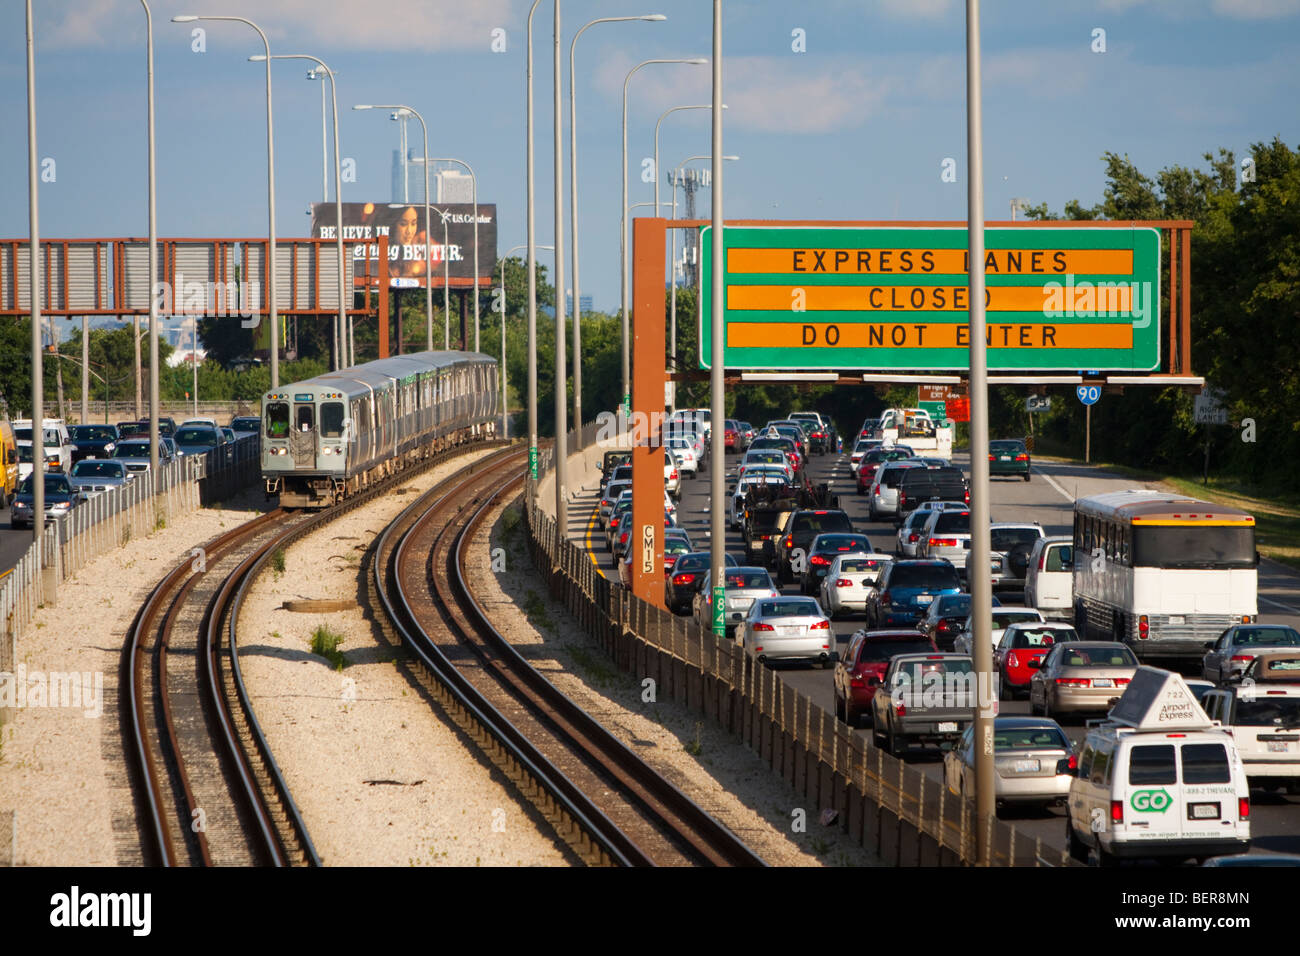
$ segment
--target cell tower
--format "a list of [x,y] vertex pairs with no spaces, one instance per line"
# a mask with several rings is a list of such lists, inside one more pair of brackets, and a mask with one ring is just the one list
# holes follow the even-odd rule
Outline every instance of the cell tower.
[[[676,188],[681,186],[685,195],[685,210],[684,217],[692,220],[696,218],[695,194],[698,189],[711,187],[711,170],[682,169],[668,171],[666,177],[670,185]],[[687,245],[682,251],[683,285],[692,286],[698,283],[698,245]]]

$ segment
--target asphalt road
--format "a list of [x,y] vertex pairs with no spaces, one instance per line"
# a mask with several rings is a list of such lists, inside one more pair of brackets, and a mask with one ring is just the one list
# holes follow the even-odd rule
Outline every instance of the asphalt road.
[[[1031,482],[1016,478],[992,478],[992,520],[997,521],[1039,522],[1049,536],[1071,533],[1073,499],[1134,486],[1130,480],[1114,477],[1086,466],[1036,462]],[[1253,792],[1252,851],[1300,853],[1300,797]],[[850,515],[857,531],[867,534],[878,551],[894,554],[895,544],[893,523],[867,521],[866,498],[857,496],[847,454],[815,456],[810,465],[813,483],[828,481],[840,496],[840,506]],[[1260,620],[1264,623],[1284,623],[1300,629],[1300,575],[1277,563],[1265,561],[1259,574]],[[678,507],[678,524],[687,530],[696,549],[709,548],[709,472],[704,472],[697,479],[684,481]],[[599,526],[589,520],[595,499],[591,489],[584,489],[571,511],[571,534],[582,539],[605,575],[618,578]],[[1064,846],[1064,807],[1041,810],[1002,810],[1002,818],[1014,821],[1020,830],[1057,848]],[[831,671],[796,663],[777,665],[784,680],[831,713],[834,709]],[[943,780],[943,754],[935,747],[914,748],[904,758],[936,781]],[[859,617],[832,622],[841,653],[852,633],[864,625]],[[1080,744],[1085,732],[1084,717],[1061,724],[1073,741]],[[727,530],[727,550],[743,562],[743,539],[736,531]],[[1028,701],[1002,702],[1002,714],[1029,714]],[[1019,604],[1023,595],[1012,591],[998,593],[1003,604]],[[957,454],[953,461],[969,472],[968,455]],[[727,455],[728,473],[734,472],[740,456]],[[788,593],[798,593],[797,583],[783,588]]]

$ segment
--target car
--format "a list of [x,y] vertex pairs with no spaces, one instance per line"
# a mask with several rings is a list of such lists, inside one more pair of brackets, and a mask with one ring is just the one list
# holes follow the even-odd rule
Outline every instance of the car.
[[929,654],[937,650],[928,638],[911,629],[881,630],[868,630],[864,628],[850,636],[844,653],[835,664],[833,679],[836,716],[852,727],[858,727],[862,716],[872,714],[872,702],[893,657],[900,654]]
[[853,533],[853,526],[850,518],[844,511],[836,509],[806,509],[791,512],[782,528],[775,548],[778,576],[781,583],[794,582],[796,574],[802,574],[812,540],[819,534],[831,532]]
[[796,471],[790,459],[785,452],[778,449],[756,449],[751,448],[746,453],[737,469],[737,478],[743,477],[753,469],[777,468],[783,471],[790,482],[794,480]]
[[630,462],[615,467],[601,485],[602,497],[612,482],[631,482],[633,478],[633,467]]
[[1208,691],[1200,702],[1208,718],[1217,721],[1233,735],[1251,785],[1274,790],[1284,789],[1290,793],[1300,793],[1300,711],[1300,683],[1276,683],[1258,686],[1244,683],[1234,686]]
[[606,451],[603,455],[601,470],[601,481],[602,487],[606,484],[615,469],[623,465],[630,465],[632,456],[631,449]]
[[893,656],[872,701],[873,742],[899,757],[913,743],[953,743],[972,724],[979,701],[972,659],[966,655],[937,653],[917,654],[908,653]]
[[885,446],[877,440],[876,447],[864,451],[854,469],[856,477],[856,490],[859,495],[868,494],[873,486],[877,472],[885,463],[909,460],[915,457],[909,447]]
[[147,438],[149,433],[148,423],[137,421],[125,421],[116,423],[117,430],[121,439],[144,436],[143,437]]
[[1286,683],[1300,683],[1300,653],[1287,647],[1274,649],[1262,649],[1257,652],[1254,660],[1249,663],[1242,675],[1242,681],[1249,679],[1256,683],[1270,683],[1276,681]]
[[1037,539],[1028,557],[1024,590],[1025,605],[1036,607],[1049,619],[1073,621],[1073,538],[1069,536],[1051,536]]
[[219,426],[219,430],[223,438],[224,444],[234,444],[237,440],[237,436],[232,428],[224,426]]
[[[738,566],[727,569],[724,581],[725,609],[725,631],[730,638],[745,621],[756,599],[779,596],[779,592],[766,569],[755,566]],[[711,584],[711,571],[706,570],[703,581],[692,599],[693,612],[697,622],[705,632],[711,631],[713,624],[713,596]]]
[[[1061,726],[1051,719],[1019,716],[996,716],[993,721],[994,798],[998,808],[1012,805],[1045,807],[1065,805],[1073,778],[1069,771],[1078,767],[1071,741]],[[974,796],[976,792],[974,729],[973,725],[964,732],[957,745],[944,754],[944,779],[949,791],[959,796]]]
[[711,433],[711,408],[696,408],[694,409],[677,409],[672,412],[668,420],[667,427],[689,429],[699,433],[705,441],[709,440]]
[[833,555],[826,575],[821,579],[818,597],[820,605],[832,619],[850,612],[860,612],[865,614],[868,599],[876,590],[879,579],[884,569],[892,560],[888,555],[868,551]]
[[1007,624],[993,652],[993,669],[999,676],[1001,699],[1010,700],[1021,693],[1027,694],[1034,669],[1030,664],[1031,660],[1041,661],[1055,644],[1080,640],[1079,634],[1072,626],[1063,622],[1033,621],[1023,621]]
[[680,474],[676,459],[670,449],[664,449],[664,467],[663,465],[665,491],[672,496],[679,496],[681,491]]
[[[630,540],[633,523],[633,518],[629,509],[621,518],[611,542],[611,549],[615,562],[621,560],[626,553],[632,549]],[[673,527],[672,517],[665,513],[664,522],[664,528],[665,532]]]
[[[70,469],[75,453],[75,448],[68,430],[63,420],[55,418],[44,418],[41,429],[45,471],[65,472]],[[31,420],[23,419],[14,419],[12,425],[15,441],[20,445],[33,445],[33,424]]]
[[971,514],[969,510],[950,510],[922,512],[925,516],[924,523],[921,527],[915,547],[918,557],[946,559],[963,573],[966,569],[971,543]]
[[[193,427],[205,427],[215,429],[219,427],[215,419],[208,417],[195,417],[181,422],[178,428]],[[160,418],[160,429],[164,420]]]
[[607,528],[610,522],[610,518],[615,504],[622,492],[626,489],[630,491],[632,484],[631,479],[621,481],[611,481],[605,489],[597,504],[598,522],[602,528]]
[[[969,593],[946,593],[931,601],[916,626],[932,640],[941,651],[953,652],[955,639],[965,621],[969,617],[972,598]],[[998,598],[993,597],[993,606],[999,606]]]
[[[113,459],[122,461],[128,471],[137,475],[148,472],[150,466],[151,454],[150,442],[146,439],[129,439],[117,442],[113,454]],[[176,456],[175,447],[169,439],[159,437],[159,467],[166,467]]]
[[925,458],[911,459],[920,466],[899,475],[897,499],[895,510],[895,524],[899,524],[904,519],[922,503],[928,501],[960,500],[969,503],[969,488],[965,475],[960,468],[950,466],[947,462],[939,461],[937,466],[932,467]]
[[1029,452],[1023,440],[1015,439],[990,440],[988,456],[990,477],[1008,475],[1020,477],[1027,482],[1031,480],[1031,461]]
[[882,462],[874,475],[868,495],[868,518],[873,522],[888,518],[896,517],[898,506],[898,489],[903,471],[924,468],[921,463],[909,458]]
[[741,450],[747,450],[755,435],[755,428],[751,423],[743,421],[738,422],[740,438],[740,446]]
[[[678,556],[692,551],[692,545],[686,533],[673,534],[677,529],[665,529],[663,544],[663,566],[666,580]],[[630,589],[632,585],[632,562],[640,556],[635,555],[634,549],[626,549],[618,563],[619,584]]]
[[1288,854],[1267,853],[1261,854],[1252,853],[1211,857],[1200,865],[1203,867],[1300,867],[1300,855]]
[[1227,628],[1216,641],[1206,643],[1207,652],[1202,660],[1202,675],[1204,679],[1224,683],[1242,675],[1261,650],[1283,647],[1300,648],[1300,633],[1294,628],[1284,625],[1239,624]]
[[878,439],[859,438],[855,443],[850,454],[850,464],[852,469],[856,472],[865,454],[881,446],[882,442]]
[[930,512],[923,512],[918,509],[903,522],[898,529],[895,536],[895,555],[906,558],[915,558],[923,556],[919,553],[919,548],[923,526],[930,516]]
[[1004,588],[1024,589],[1026,581],[1030,555],[1037,541],[1047,536],[1040,524],[1031,522],[994,522],[990,526],[991,572],[993,589]]
[[[996,649],[1001,640],[1005,628],[1014,623],[1041,623],[1045,620],[1037,609],[1013,606],[1000,606],[992,609],[992,618],[991,639],[993,648]],[[954,640],[954,648],[957,652],[972,654],[974,649],[973,636],[973,618],[967,617]]]
[[[64,517],[80,503],[81,499],[68,477],[60,473],[46,472],[42,474],[44,499],[43,504],[44,515],[43,519],[46,523]],[[36,474],[32,473],[22,482],[10,506],[10,528],[17,530],[31,527],[34,521],[34,497]]]
[[[173,418],[169,416],[160,416],[158,420],[158,428],[160,437],[173,438],[178,426]],[[137,433],[146,437],[149,435],[151,419],[147,417],[140,420],[141,431]],[[201,419],[205,423],[211,423],[215,428],[215,419]]]
[[823,669],[831,667],[836,653],[836,639],[828,619],[814,598],[773,595],[755,599],[740,630],[742,648],[760,663],[779,660],[801,659],[820,664]]
[[800,581],[802,594],[812,595],[820,590],[822,579],[827,575],[832,561],[837,555],[845,553],[873,553],[874,549],[866,535],[853,533],[832,532],[817,534],[812,540],[807,549]]
[[806,458],[801,452],[798,443],[786,435],[781,434],[774,430],[769,431],[761,431],[752,443],[747,454],[761,450],[775,450],[783,452],[796,473],[803,468]]
[[[665,605],[674,614],[693,614],[693,601],[695,595],[704,581],[711,567],[711,552],[690,551],[676,555],[675,560],[665,579]],[[732,555],[728,553],[724,555],[726,567],[737,567],[738,563]]]
[[891,563],[885,570],[874,596],[868,598],[866,615],[872,629],[900,626],[914,626],[925,614],[932,602],[941,596],[961,593],[961,583],[956,571],[949,562],[941,560],[899,560]]
[[111,455],[119,436],[115,426],[103,424],[72,425],[70,430],[73,449],[72,458],[73,464],[87,458],[107,458]]
[[183,454],[188,455],[197,455],[204,454],[224,444],[225,440],[219,428],[202,424],[198,425],[183,423],[176,431],[173,439]]
[[109,490],[127,485],[134,478],[123,462],[110,459],[84,459],[74,464],[69,477],[72,485],[76,492],[86,498]]
[[1074,641],[1054,646],[1044,658],[1029,665],[1034,671],[1029,690],[1030,711],[1035,715],[1050,716],[1057,714],[1093,711],[1105,712],[1128,685],[1138,667],[1138,660],[1127,646],[1117,642]]
[[696,449],[693,443],[683,436],[674,436],[666,438],[665,443],[666,449],[673,454],[678,468],[684,478],[695,479],[700,469],[700,463]]
[[725,423],[724,428],[724,451],[729,452],[735,452],[740,450],[740,434],[737,422],[729,418]]
[[809,447],[811,452],[815,454],[825,454],[833,448],[835,439],[833,427],[830,422],[829,418],[816,412],[794,412],[789,416],[789,420],[804,422],[811,426],[809,433]]
[[238,416],[231,419],[230,427],[239,439],[251,435],[259,435],[261,430],[261,421],[259,417],[255,416]]

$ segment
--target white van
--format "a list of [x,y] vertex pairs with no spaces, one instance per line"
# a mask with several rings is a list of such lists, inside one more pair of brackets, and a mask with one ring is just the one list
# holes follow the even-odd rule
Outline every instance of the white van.
[[1285,790],[1290,793],[1300,793],[1300,684],[1277,683],[1261,681],[1231,685],[1225,688],[1206,691],[1201,704],[1208,717],[1219,722],[1235,738],[1251,786]]
[[1091,722],[1071,782],[1068,799],[1067,841],[1072,857],[1086,863],[1090,850],[1096,850],[1100,865],[1111,866],[1121,858],[1204,859],[1214,856],[1247,852],[1250,839],[1250,799],[1246,772],[1232,736],[1208,718],[1179,674],[1142,665],[1106,721]]
[[[43,437],[45,470],[66,473],[70,471],[75,447],[72,443],[70,434],[63,420],[47,418],[43,421]],[[32,444],[33,430],[31,420],[14,420],[12,424],[19,446]]]
[[1024,601],[1027,606],[1036,607],[1048,619],[1062,620],[1073,623],[1073,574],[1072,569],[1073,539],[1069,536],[1039,538],[1029,556],[1024,591]]

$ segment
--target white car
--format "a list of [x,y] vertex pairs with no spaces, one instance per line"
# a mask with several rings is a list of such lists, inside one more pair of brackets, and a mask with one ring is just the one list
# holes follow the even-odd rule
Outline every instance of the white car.
[[836,555],[821,582],[819,593],[820,605],[832,619],[844,613],[853,612],[865,613],[868,600],[875,595],[882,570],[893,560],[890,556],[877,553],[854,552]]
[[861,462],[862,457],[869,451],[875,448],[881,447],[882,441],[878,439],[859,439],[856,443],[850,455],[850,461],[855,473]]
[[[62,419],[44,418],[42,427],[43,441],[44,467],[46,471],[62,472],[66,474],[70,470],[75,450],[68,429]],[[12,425],[16,444],[21,448],[24,444],[31,445],[33,438],[33,425],[31,420],[13,420]],[[29,464],[27,474],[33,470]]]
[[1284,788],[1291,793],[1300,793],[1300,742],[1296,731],[1300,723],[1300,683],[1260,682],[1250,684],[1239,684],[1206,692],[1200,703],[1209,718],[1218,721],[1233,735],[1249,780],[1253,786]]
[[680,472],[676,458],[670,449],[664,449],[664,481],[666,493],[676,496],[680,495]]
[[665,443],[666,447],[674,456],[677,460],[679,469],[683,475],[692,479],[697,476],[699,469],[699,454],[694,443],[682,435],[668,437]]
[[816,600],[810,597],[774,596],[754,600],[740,632],[743,650],[761,663],[771,660],[802,659],[817,662],[824,668],[832,666],[836,652],[836,638],[829,621]]
[[761,449],[753,452],[748,452],[737,468],[736,474],[738,478],[749,474],[752,470],[779,469],[785,476],[788,481],[793,481],[795,470],[788,457],[784,452],[773,449]]
[[[1013,623],[1028,622],[1044,622],[1044,617],[1038,610],[1033,608],[1006,606],[996,606],[991,609],[993,618],[991,633],[992,648],[996,651],[1007,626]],[[972,618],[968,616],[954,642],[955,653],[973,654],[973,641]]]
[[1073,573],[1072,569],[1073,541],[1070,536],[1039,538],[1030,554],[1026,575],[1024,598],[1027,606],[1037,607],[1048,619],[1073,620]]

